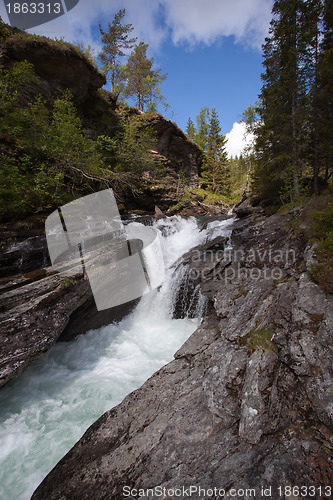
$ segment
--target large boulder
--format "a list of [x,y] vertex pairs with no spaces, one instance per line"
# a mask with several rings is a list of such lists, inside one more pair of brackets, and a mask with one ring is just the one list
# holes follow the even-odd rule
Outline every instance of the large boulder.
[[240,218],[242,218],[251,215],[255,213],[261,213],[264,211],[262,206],[260,204],[260,198],[257,196],[249,196],[251,197],[246,197],[241,200],[233,209],[233,212]]

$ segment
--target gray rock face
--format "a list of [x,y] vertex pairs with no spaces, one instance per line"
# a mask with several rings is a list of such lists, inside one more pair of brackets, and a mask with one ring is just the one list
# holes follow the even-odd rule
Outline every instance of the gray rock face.
[[[45,237],[41,235],[6,245],[0,253],[0,262],[3,272],[13,273],[0,281],[0,388],[17,377],[36,359],[48,351],[58,340],[67,341],[91,329],[95,329],[115,321],[120,321],[134,306],[134,301],[102,311],[97,310],[88,280],[83,276],[80,262],[70,264],[63,269],[54,269],[50,267],[38,268],[43,262],[46,255],[49,260]],[[12,238],[16,236],[13,231]]]
[[[332,484],[333,421],[332,416],[333,359],[332,348],[332,296],[326,295],[310,280],[302,257],[307,243],[284,232],[285,217],[274,216],[268,219],[257,218],[255,222],[246,220],[235,223],[232,256],[220,253],[222,242],[211,244],[213,258],[207,259],[208,245],[200,247],[187,256],[188,265],[210,301],[207,313],[201,325],[175,355],[175,359],[156,373],[139,389],[127,396],[121,404],[107,412],[89,428],[81,439],[50,473],[33,495],[34,500],[50,500],[117,499],[138,497],[138,489],[159,488],[150,493],[149,498],[173,498],[167,489],[184,488],[179,497],[187,498],[186,489],[192,487],[192,498],[222,498],[228,495],[238,499],[256,497],[263,498],[302,498],[296,489],[290,495],[285,486],[314,487],[304,498],[330,498],[328,490],[318,490]],[[159,493],[165,487],[164,496]]]
[[82,276],[79,271],[74,270],[66,276],[62,276],[46,269],[42,269],[28,274],[11,278],[1,285],[0,296],[0,343],[1,347],[0,364],[0,387],[20,375],[29,364],[46,352],[53,346],[68,322],[71,314],[80,304],[87,300],[90,294],[89,284]]

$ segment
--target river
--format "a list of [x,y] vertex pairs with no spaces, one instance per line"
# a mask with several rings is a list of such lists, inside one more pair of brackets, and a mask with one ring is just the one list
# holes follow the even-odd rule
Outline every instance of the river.
[[195,317],[190,318],[184,309],[182,319],[173,319],[174,300],[187,269],[180,267],[176,274],[172,266],[182,255],[195,246],[219,235],[229,236],[232,219],[218,220],[206,224],[205,229],[201,229],[196,218],[184,219],[176,216],[155,222],[154,227],[159,233],[166,269],[166,278],[161,288],[144,296],[130,315],[117,324],[112,324],[79,336],[72,342],[58,344],[42,358],[31,365],[20,378],[4,387],[0,394],[0,498],[6,500],[27,500],[41,481],[60,459],[78,440],[89,426],[106,411],[121,402],[126,395],[144,383],[154,372],[173,359],[173,355],[195,330],[200,322],[205,306],[205,300],[198,290],[195,298]]

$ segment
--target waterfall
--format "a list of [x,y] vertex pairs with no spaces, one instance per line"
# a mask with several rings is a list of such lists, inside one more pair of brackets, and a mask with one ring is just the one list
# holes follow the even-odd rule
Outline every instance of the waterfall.
[[107,410],[119,403],[129,393],[144,383],[147,378],[172,359],[174,354],[197,327],[205,306],[205,300],[196,286],[189,304],[184,308],[182,318],[174,319],[175,300],[179,300],[179,290],[188,279],[186,266],[174,266],[181,256],[192,248],[219,235],[228,235],[231,219],[215,221],[207,224],[202,230],[195,218],[185,219],[177,216],[155,222],[153,227],[159,232],[166,268],[166,279],[161,287],[143,296],[133,312],[118,324],[112,324],[77,337],[72,343],[57,343],[53,349],[30,366],[20,378],[4,387],[0,394],[0,498],[11,500],[27,500],[44,477],[81,436],[88,426]]

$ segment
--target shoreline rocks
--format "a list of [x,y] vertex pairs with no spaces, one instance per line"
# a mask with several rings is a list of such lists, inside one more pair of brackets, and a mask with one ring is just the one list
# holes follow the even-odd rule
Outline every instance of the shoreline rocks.
[[[333,415],[332,393],[333,379],[333,354],[331,349],[333,332],[333,296],[323,292],[309,277],[304,260],[307,242],[300,236],[294,236],[285,230],[286,216],[276,215],[268,218],[258,216],[235,222],[232,238],[233,253],[231,258],[219,250],[225,246],[222,240],[193,250],[185,257],[190,270],[196,269],[195,277],[210,302],[206,315],[201,325],[177,352],[173,361],[154,374],[142,387],[127,396],[121,404],[107,412],[90,427],[79,441],[44,480],[32,496],[34,500],[67,498],[73,500],[123,498],[125,486],[130,489],[200,487],[207,490],[215,487],[226,492],[253,488],[259,497],[261,488],[267,488],[266,499],[291,498],[284,491],[280,496],[278,488],[291,485],[317,488],[312,498],[329,498],[319,494],[319,488],[332,485]],[[150,498],[160,498],[156,490]],[[273,271],[279,269],[278,277]]]

